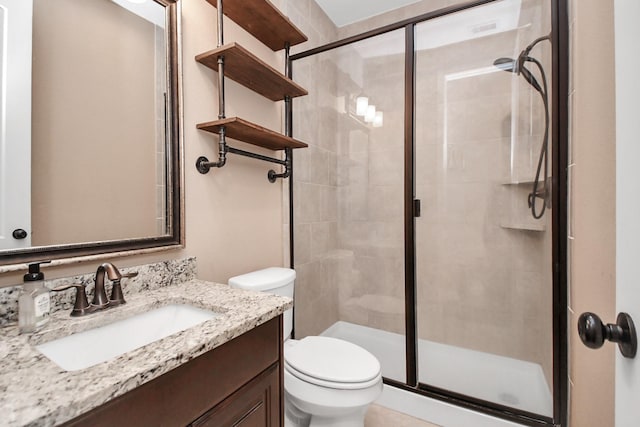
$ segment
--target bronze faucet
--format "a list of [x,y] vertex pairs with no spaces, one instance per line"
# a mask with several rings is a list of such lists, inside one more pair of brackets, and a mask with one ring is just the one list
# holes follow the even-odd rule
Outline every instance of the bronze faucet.
[[[89,304],[87,299],[85,285],[81,284],[66,285],[51,289],[54,291],[62,291],[74,287],[77,292],[74,307],[71,313],[73,317],[81,316],[126,303],[122,293],[121,282],[121,278],[131,278],[137,276],[137,272],[122,274],[112,263],[103,263],[98,268],[96,272],[93,302]],[[111,296],[107,298],[104,281],[105,275],[113,282]]]
[[92,305],[99,309],[106,308],[110,303],[106,293],[104,281],[105,273],[106,273],[110,281],[118,281],[118,285],[122,276],[118,269],[112,263],[103,263],[97,268],[95,280],[94,299],[93,297]]

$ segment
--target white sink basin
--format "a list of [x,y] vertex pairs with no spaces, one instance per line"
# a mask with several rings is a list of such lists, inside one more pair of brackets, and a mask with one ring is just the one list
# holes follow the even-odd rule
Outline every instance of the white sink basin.
[[36,346],[38,350],[63,369],[67,371],[74,371],[84,369],[106,361],[178,332],[182,331],[218,316],[220,314],[187,305],[180,305],[174,304],[151,310],[110,324],[67,336]]

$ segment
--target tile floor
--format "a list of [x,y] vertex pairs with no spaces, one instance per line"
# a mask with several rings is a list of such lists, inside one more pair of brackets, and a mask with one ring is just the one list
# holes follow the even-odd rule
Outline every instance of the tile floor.
[[365,416],[365,427],[440,427],[438,426],[427,422],[378,405],[371,405]]

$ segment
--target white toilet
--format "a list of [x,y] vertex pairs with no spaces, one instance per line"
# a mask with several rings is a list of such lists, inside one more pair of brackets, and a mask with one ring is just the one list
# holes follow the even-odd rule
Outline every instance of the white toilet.
[[[292,329],[292,309],[285,311],[283,325],[285,369],[284,375],[286,426],[299,427],[364,427],[364,415],[370,403],[377,399],[382,390],[382,380],[380,363],[373,355],[361,347],[345,341],[329,337],[311,336],[298,340],[289,339]],[[293,298],[294,283],[296,274],[292,269],[273,267],[234,277],[229,280],[229,285],[233,287],[282,295]]]

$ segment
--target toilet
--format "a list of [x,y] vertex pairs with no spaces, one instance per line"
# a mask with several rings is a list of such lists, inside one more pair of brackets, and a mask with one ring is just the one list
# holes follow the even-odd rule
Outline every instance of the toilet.
[[[292,309],[285,311],[283,321],[284,357],[285,427],[364,427],[364,415],[369,405],[378,398],[382,391],[382,380],[380,363],[371,353],[352,343],[335,338],[316,336],[309,336],[299,340],[290,339],[292,328]],[[230,278],[229,283],[230,287],[270,293],[286,296],[293,298],[294,285],[296,274],[293,269],[273,267]]]

